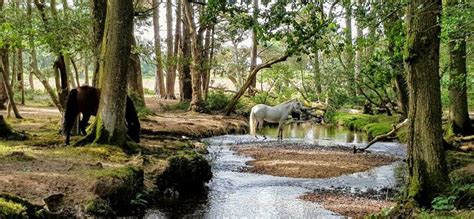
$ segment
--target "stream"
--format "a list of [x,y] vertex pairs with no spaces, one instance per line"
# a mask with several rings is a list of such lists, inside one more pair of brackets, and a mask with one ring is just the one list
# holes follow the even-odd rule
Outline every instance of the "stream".
[[[366,171],[337,177],[321,179],[312,179],[281,177],[242,172],[243,168],[247,167],[246,162],[252,160],[252,158],[240,156],[229,148],[237,147],[241,144],[249,144],[263,142],[262,138],[256,139],[248,135],[225,135],[203,139],[209,142],[209,157],[212,161],[213,178],[208,185],[208,190],[202,193],[188,196],[181,196],[176,200],[160,204],[147,212],[144,218],[176,218],[187,217],[210,218],[276,218],[286,218],[290,217],[303,218],[331,217],[340,218],[338,214],[325,209],[320,204],[304,201],[298,198],[308,192],[320,189],[343,188],[352,192],[364,192],[370,190],[377,191],[386,188],[396,188],[395,168],[400,165],[400,161]],[[364,133],[351,131],[345,128],[308,123],[290,123],[284,130],[284,141],[280,143],[276,139],[277,130],[273,128],[266,128],[262,131],[268,138],[264,141],[276,145],[284,145],[285,143],[309,145],[309,147],[318,145],[326,147],[337,146],[344,146],[351,147],[355,145],[360,147],[367,143],[367,137]],[[373,153],[381,153],[404,158],[407,149],[402,144],[394,142],[381,142],[373,145],[369,150]]]

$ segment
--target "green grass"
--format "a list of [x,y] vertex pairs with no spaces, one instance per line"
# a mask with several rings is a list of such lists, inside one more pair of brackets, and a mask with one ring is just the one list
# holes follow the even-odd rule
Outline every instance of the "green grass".
[[11,201],[9,201],[3,198],[0,198],[0,217],[3,218],[3,217],[8,218],[21,218],[26,216],[26,212],[27,208],[22,205]]

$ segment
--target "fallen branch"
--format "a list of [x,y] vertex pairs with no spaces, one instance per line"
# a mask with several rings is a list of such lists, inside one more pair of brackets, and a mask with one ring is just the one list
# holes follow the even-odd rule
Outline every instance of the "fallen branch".
[[380,135],[376,136],[373,140],[368,143],[366,147],[362,148],[356,148],[356,146],[353,147],[354,153],[357,153],[358,151],[363,152],[367,149],[372,145],[379,141],[386,139],[390,137],[397,132],[397,131],[408,123],[408,119],[405,119],[404,121],[396,125],[393,125],[393,127],[391,131],[385,134]]
[[459,142],[465,142],[474,141],[474,135],[468,135],[470,136],[466,136],[454,137],[453,140]]

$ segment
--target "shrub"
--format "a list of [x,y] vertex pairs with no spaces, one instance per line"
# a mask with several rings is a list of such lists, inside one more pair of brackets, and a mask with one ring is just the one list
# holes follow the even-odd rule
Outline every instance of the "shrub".
[[226,94],[222,91],[215,91],[213,90],[209,92],[208,97],[206,103],[206,108],[211,111],[216,111],[223,110],[231,100],[231,96]]

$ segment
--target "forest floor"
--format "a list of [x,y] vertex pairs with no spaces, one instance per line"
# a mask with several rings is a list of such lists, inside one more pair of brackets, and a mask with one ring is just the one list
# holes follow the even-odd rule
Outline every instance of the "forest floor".
[[[17,132],[24,133],[28,136],[28,140],[0,140],[0,206],[15,206],[10,195],[21,198],[39,209],[46,207],[50,213],[58,213],[63,216],[67,215],[82,216],[87,213],[106,214],[115,209],[106,208],[104,203],[119,209],[122,201],[129,202],[135,199],[140,186],[129,188],[122,187],[143,178],[143,170],[145,174],[145,187],[155,187],[154,177],[164,172],[168,165],[167,158],[178,155],[187,155],[205,151],[205,145],[199,142],[198,138],[202,137],[232,133],[244,133],[247,129],[247,123],[244,118],[178,112],[162,112],[161,106],[152,99],[146,99],[152,114],[141,120],[143,131],[138,154],[128,154],[117,147],[106,145],[93,145],[89,147],[80,147],[64,146],[64,140],[59,131],[61,114],[54,107],[26,106],[19,105],[19,109],[24,119],[7,118],[7,122]],[[77,140],[82,136],[72,136],[71,143]],[[6,117],[4,110],[0,112]]]

